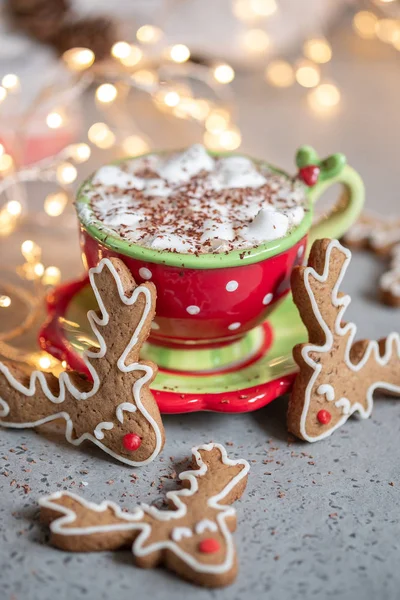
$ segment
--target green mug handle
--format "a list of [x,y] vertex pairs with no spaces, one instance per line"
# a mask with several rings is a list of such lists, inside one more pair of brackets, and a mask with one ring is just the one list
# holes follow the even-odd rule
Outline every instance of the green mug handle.
[[296,162],[301,174],[302,170],[317,168],[318,172],[318,181],[313,185],[309,187],[308,196],[312,208],[325,191],[331,186],[338,183],[342,184],[343,190],[336,203],[327,214],[322,216],[311,228],[309,234],[309,246],[317,239],[326,238],[341,238],[357,220],[365,203],[365,190],[363,182],[359,174],[353,168],[346,164],[346,158],[341,154],[335,154],[323,160],[319,160],[315,151],[308,146],[304,146],[297,151]]

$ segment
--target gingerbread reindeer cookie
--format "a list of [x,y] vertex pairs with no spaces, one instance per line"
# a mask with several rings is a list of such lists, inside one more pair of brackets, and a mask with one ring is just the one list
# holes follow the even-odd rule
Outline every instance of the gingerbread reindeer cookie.
[[380,277],[380,286],[381,296],[384,303],[390,306],[396,307],[400,307],[400,243],[392,247],[391,255],[390,269]]
[[158,455],[164,445],[164,431],[159,411],[149,387],[155,376],[157,369],[154,364],[140,361],[139,354],[141,347],[148,336],[155,311],[156,290],[152,282],[137,286],[130,272],[120,259],[102,259],[98,266],[89,270],[90,281],[101,312],[88,311],[88,319],[99,344],[99,348],[92,348],[86,352],[85,360],[93,381],[89,382],[85,377],[75,372],[62,372],[57,380],[54,375],[35,370],[28,375],[15,363],[5,364],[0,363],[0,425],[13,428],[30,428],[58,419],[66,420],[66,438],[71,444],[78,445],[88,439],[113,457],[131,466],[137,466],[149,463]]
[[162,564],[184,578],[201,585],[212,587],[227,585],[234,580],[237,570],[236,552],[232,534],[236,527],[236,512],[230,505],[242,495],[246,486],[249,464],[244,460],[230,460],[223,446],[213,443],[193,448],[192,469],[179,474],[184,489],[168,492],[166,496],[171,509],[162,510],[143,504],[131,513],[122,511],[118,505],[108,501],[97,504],[86,501],[74,494],[67,492],[59,492],[40,500],[41,520],[50,525],[52,543],[61,549],[76,552],[84,551],[111,550],[131,546],[135,562],[139,567],[149,568]]
[[344,243],[349,247],[360,248],[367,248],[385,258],[389,256],[390,260],[389,269],[379,278],[379,287],[381,300],[387,305],[395,307],[400,307],[400,218],[392,217],[388,217],[384,218],[379,215],[371,213],[364,213],[356,224],[352,226],[343,238]]
[[324,438],[346,422],[350,416],[357,411],[362,418],[370,417],[373,405],[373,392],[378,389],[400,396],[400,337],[395,332],[379,342],[365,340],[354,342],[357,327],[352,323],[342,323],[342,317],[350,302],[350,297],[338,292],[351,258],[351,252],[335,240],[316,240],[312,247],[307,267],[296,267],[292,274],[292,285],[293,297],[309,335],[309,342],[295,346],[293,352],[294,358],[300,369],[295,381],[288,408],[288,428],[295,435],[311,443]]
[[393,216],[385,218],[377,214],[370,212],[364,212],[359,219],[347,232],[343,237],[343,241],[346,246],[353,248],[369,248],[377,254],[385,256],[391,253],[393,246],[400,243],[400,218]]

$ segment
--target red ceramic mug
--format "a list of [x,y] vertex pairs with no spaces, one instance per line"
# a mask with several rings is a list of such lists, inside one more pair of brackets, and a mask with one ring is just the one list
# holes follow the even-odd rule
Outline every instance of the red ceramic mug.
[[[152,281],[157,287],[157,308],[150,341],[151,347],[145,354],[163,367],[195,371],[227,366],[234,361],[244,360],[251,350],[251,337],[245,335],[266,319],[271,312],[290,291],[290,278],[293,268],[304,261],[308,244],[319,237],[340,237],[357,218],[364,204],[364,189],[360,177],[350,166],[344,165],[339,173],[318,183],[308,191],[309,206],[301,223],[284,238],[265,243],[250,249],[232,251],[228,253],[195,255],[154,250],[130,243],[106,230],[93,214],[84,192],[91,180],[83,184],[77,198],[77,210],[80,222],[82,256],[86,269],[95,266],[104,257],[120,257],[130,269],[137,282]],[[344,188],[344,195],[331,212],[313,226],[313,206],[326,188],[340,182]]]

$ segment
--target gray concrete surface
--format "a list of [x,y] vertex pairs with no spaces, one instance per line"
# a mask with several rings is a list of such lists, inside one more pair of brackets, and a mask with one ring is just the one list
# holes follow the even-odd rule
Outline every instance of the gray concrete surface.
[[[192,414],[165,418],[167,442],[163,456],[149,467],[135,471],[139,478],[132,483],[131,469],[109,461],[101,452],[90,446],[77,450],[64,443],[62,434],[39,434],[32,431],[0,431],[0,600],[75,600],[176,599],[259,600],[330,600],[394,600],[400,597],[400,522],[400,401],[378,398],[371,420],[359,422],[354,418],[328,440],[315,444],[289,443],[285,427],[286,399],[279,399],[258,413],[243,415]],[[139,501],[159,501],[162,494],[149,484],[172,471],[176,462],[189,454],[191,446],[208,441],[233,442],[229,452],[252,462],[247,492],[237,506],[239,524],[236,536],[241,571],[235,584],[227,589],[210,591],[196,588],[161,569],[145,571],[133,567],[130,552],[81,555],[69,555],[48,546],[46,530],[37,522],[37,497],[58,489],[78,490],[87,499],[109,498],[129,508]],[[294,150],[301,143],[313,143],[323,155],[341,149],[366,180],[369,206],[385,213],[399,211],[400,111],[399,54],[378,47],[350,52],[352,42],[344,38],[329,73],[341,85],[343,100],[337,116],[322,119],[308,113],[302,89],[279,92],[247,77],[238,77],[236,83],[244,150],[292,169]],[[354,257],[344,288],[354,297],[346,317],[356,319],[360,336],[380,337],[400,327],[400,312],[380,306],[375,296],[377,278],[383,269],[383,263],[364,253]],[[79,257],[75,229],[61,229],[57,237],[49,228],[40,232],[45,262],[60,265],[65,278],[79,273]],[[149,117],[147,131],[156,133],[157,145],[171,145],[178,135],[184,144],[193,140],[195,135],[174,122],[161,128]],[[0,252],[17,264],[19,243],[31,234],[28,224],[14,235],[13,243],[0,242]],[[164,491],[173,486],[172,480],[164,479]]]

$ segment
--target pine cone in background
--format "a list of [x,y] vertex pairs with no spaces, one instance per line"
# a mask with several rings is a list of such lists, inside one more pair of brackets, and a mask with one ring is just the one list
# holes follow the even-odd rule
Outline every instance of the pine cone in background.
[[70,7],[67,0],[8,0],[9,11],[13,19],[15,25],[39,41],[44,43],[50,42],[57,37],[61,28],[64,19]]
[[94,53],[97,61],[101,61],[109,56],[111,48],[117,40],[118,42],[117,29],[113,21],[102,17],[83,19],[78,21],[65,23],[61,28],[58,35],[52,42],[56,49],[61,54],[73,47],[83,47],[91,49]]

